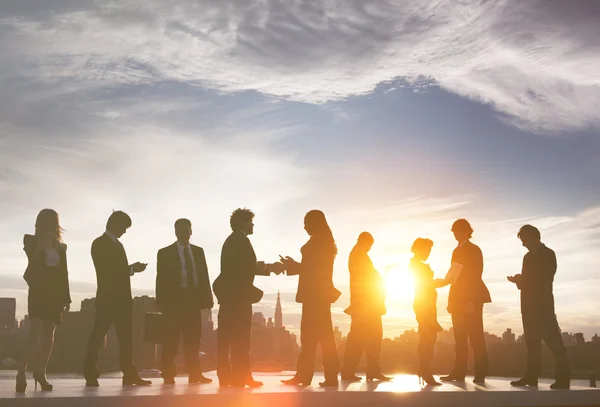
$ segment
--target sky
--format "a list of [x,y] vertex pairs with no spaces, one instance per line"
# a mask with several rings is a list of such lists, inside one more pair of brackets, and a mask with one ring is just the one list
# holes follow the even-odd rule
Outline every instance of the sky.
[[[593,0],[504,1],[282,0],[5,0],[0,3],[0,245],[0,296],[17,298],[17,316],[26,314],[27,287],[22,277],[27,261],[22,249],[23,234],[32,233],[37,212],[49,206],[60,213],[68,255],[73,307],[95,294],[96,284],[90,253],[91,241],[102,233],[111,210],[122,209],[132,216],[133,226],[122,239],[131,261],[149,262],[148,270],[131,278],[135,295],[154,295],[156,251],[174,242],[173,222],[183,216],[193,221],[193,243],[205,248],[211,281],[218,275],[220,249],[229,232],[229,214],[240,206],[256,212],[253,244],[260,259],[269,262],[287,255],[300,259],[300,248],[308,238],[303,229],[303,214],[312,209],[324,210],[339,248],[333,279],[343,295],[333,307],[335,325],[346,333],[350,320],[343,312],[349,302],[347,256],[362,230],[374,234],[373,261],[386,278],[388,313],[384,318],[384,336],[393,337],[415,326],[407,261],[413,239],[426,236],[435,242],[429,264],[440,278],[448,269],[455,242],[449,229],[456,218],[468,218],[475,231],[473,241],[482,248],[485,261],[484,278],[494,300],[484,310],[485,330],[500,335],[507,327],[520,334],[519,292],[504,277],[519,272],[525,250],[515,236],[520,226],[528,222],[540,228],[544,242],[558,253],[558,269],[554,287],[558,320],[564,332],[582,332],[589,338],[599,327],[600,159],[600,4]],[[281,292],[286,327],[297,333],[301,309],[294,301],[297,277],[273,276],[255,279],[266,296],[254,309],[272,317],[277,291]],[[446,288],[440,290],[438,309],[442,326],[449,329]]]

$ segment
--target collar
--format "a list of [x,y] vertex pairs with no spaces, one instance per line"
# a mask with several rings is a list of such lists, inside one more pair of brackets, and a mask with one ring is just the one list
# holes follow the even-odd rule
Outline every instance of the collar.
[[529,252],[533,254],[537,253],[542,246],[543,246],[545,245],[541,242],[540,241],[539,245],[538,245],[529,251]]
[[191,244],[189,242],[186,244],[185,245],[181,243],[178,241],[176,241],[177,248],[181,251],[188,247],[191,248]]
[[466,244],[470,242],[470,240],[468,239],[463,242],[459,243],[457,247],[461,248],[465,246]]
[[119,242],[118,241],[117,237],[112,234],[112,233],[107,230],[105,231],[105,235],[106,235],[115,243]]

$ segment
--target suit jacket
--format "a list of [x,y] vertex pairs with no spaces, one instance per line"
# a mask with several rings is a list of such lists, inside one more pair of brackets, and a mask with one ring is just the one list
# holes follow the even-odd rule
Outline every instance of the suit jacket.
[[341,293],[334,287],[332,279],[335,256],[335,252],[328,242],[324,242],[318,237],[313,237],[301,248],[302,258],[301,262],[287,271],[287,275],[299,275],[296,302],[301,303],[334,303],[339,297]]
[[350,278],[350,307],[345,310],[346,313],[353,316],[362,315],[383,315],[386,313],[385,300],[385,290],[383,286],[383,282],[380,274],[374,267],[372,262],[367,252],[355,245],[350,254],[348,263]]
[[132,306],[132,298],[130,280],[130,267],[125,250],[120,242],[115,242],[106,234],[104,234],[93,241],[91,249],[91,253],[97,277],[97,291],[95,303],[97,308],[105,307],[104,308],[128,306]]
[[450,287],[448,302],[448,311],[452,312],[470,303],[479,306],[485,303],[491,302],[489,291],[482,279],[483,267],[483,258],[481,250],[478,246],[469,241],[455,249],[452,256],[452,263],[458,263],[464,265],[457,279]]
[[247,305],[259,302],[262,297],[262,291],[254,286],[254,277],[257,275],[268,275],[269,271],[262,267],[259,267],[255,253],[249,238],[242,231],[234,231],[226,240],[222,248],[221,257],[221,268],[220,273],[213,283],[213,289],[219,303]]
[[546,315],[553,316],[555,312],[554,307],[553,286],[553,282],[557,267],[556,255],[554,251],[542,244],[537,250],[524,254],[520,283],[518,287],[521,291],[521,311],[523,315],[539,316]]
[[[169,308],[179,305],[182,297],[181,276],[182,266],[177,243],[177,242],[159,250],[157,256],[156,299],[157,305]],[[194,288],[194,305],[199,309],[210,309],[214,306],[212,293],[204,251],[201,247],[190,244],[191,251],[194,259],[197,285]]]
[[39,295],[52,298],[56,303],[66,305],[71,303],[68,275],[67,257],[66,254],[67,247],[64,243],[58,246],[59,262],[57,269],[58,273],[50,275],[46,269],[46,259],[44,251],[37,251],[37,236],[25,234],[23,239],[24,249],[28,259],[28,264],[23,277],[27,283],[30,289],[30,294]]

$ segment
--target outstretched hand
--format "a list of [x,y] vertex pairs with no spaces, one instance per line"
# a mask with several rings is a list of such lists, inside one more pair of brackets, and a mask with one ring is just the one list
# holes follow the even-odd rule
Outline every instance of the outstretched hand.
[[517,274],[513,276],[507,276],[507,280],[515,284],[520,284],[521,280],[521,274]]
[[278,262],[271,264],[271,270],[274,274],[278,275],[282,274],[285,270],[286,269],[284,264],[281,262]]
[[138,273],[142,272],[146,269],[147,265],[147,263],[143,263],[137,262],[132,265],[133,271],[134,273]]

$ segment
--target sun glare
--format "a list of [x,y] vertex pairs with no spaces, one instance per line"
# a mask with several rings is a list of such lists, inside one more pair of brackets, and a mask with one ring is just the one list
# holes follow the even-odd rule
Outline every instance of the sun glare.
[[410,256],[406,255],[396,262],[383,267],[383,276],[388,304],[401,304],[412,303],[414,295],[414,284],[411,272],[408,267]]

